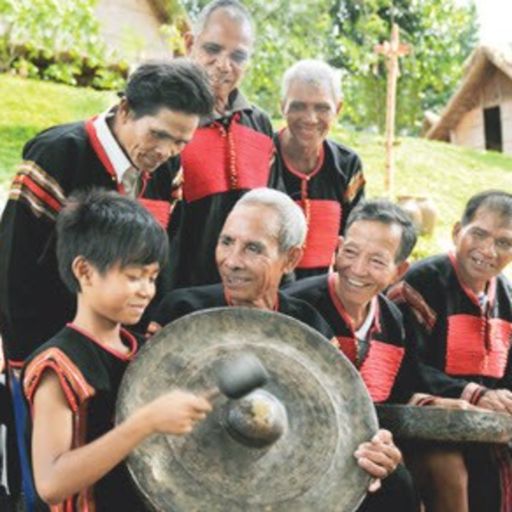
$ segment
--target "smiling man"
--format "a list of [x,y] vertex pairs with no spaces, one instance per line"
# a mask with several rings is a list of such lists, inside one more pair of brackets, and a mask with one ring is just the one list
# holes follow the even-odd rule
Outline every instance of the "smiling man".
[[385,200],[372,200],[361,203],[351,214],[348,220],[345,236],[340,237],[336,259],[336,272],[301,280],[286,287],[285,292],[309,303],[326,319],[335,334],[337,346],[359,370],[374,402],[407,402],[414,392],[410,365],[405,363],[406,343],[402,317],[397,307],[380,292],[400,278],[409,267],[407,260],[416,242],[415,228],[406,214],[397,205]]
[[202,117],[199,128],[192,141],[180,156],[184,173],[182,225],[179,241],[180,264],[176,276],[176,285],[183,286],[211,284],[220,281],[214,258],[215,249],[220,231],[228,214],[238,199],[248,190],[259,187],[278,188],[278,182],[275,174],[271,173],[271,163],[273,156],[272,127],[268,116],[256,107],[248,103],[239,90],[253,50],[255,34],[250,14],[242,4],[235,0],[215,0],[205,6],[193,27],[193,31],[186,35],[186,44],[190,58],[203,67],[208,75],[215,94],[215,112],[211,115]]
[[[223,284],[187,288],[169,293],[161,303],[155,319],[160,326],[192,312],[214,307],[236,306],[251,307],[276,311],[295,318],[315,329],[328,339],[332,339],[332,331],[317,311],[308,303],[279,292],[279,284],[284,274],[292,271],[302,256],[302,248],[306,234],[306,224],[304,215],[300,208],[285,194],[271,189],[256,189],[247,193],[238,201],[226,220],[219,237],[216,249],[216,261]],[[360,466],[375,478],[370,489],[378,489],[381,479],[393,472],[401,460],[401,453],[394,444],[390,432],[380,429],[373,439],[361,444],[354,454]],[[404,497],[399,507],[385,510],[412,510],[401,505],[411,499],[410,481],[393,479],[392,491],[389,486],[384,486],[384,494],[397,492]],[[366,508],[373,498],[364,501],[361,512],[369,512],[376,509]]]
[[304,254],[295,271],[296,278],[300,278],[324,273],[332,263],[338,238],[343,232],[349,214],[364,195],[364,179],[360,160],[356,153],[347,147],[328,139],[328,135],[342,108],[342,98],[339,73],[323,61],[303,59],[287,70],[283,78],[281,108],[288,125],[274,137],[277,153],[274,165],[284,182],[285,190],[301,207],[306,215],[309,228]]
[[143,64],[133,74],[128,81],[124,95],[118,105],[109,111],[88,120],[49,128],[28,142],[23,151],[23,160],[14,179],[0,228],[0,321],[7,359],[12,366],[18,365],[37,347],[61,328],[71,319],[74,312],[74,299],[66,290],[58,275],[55,253],[55,219],[67,196],[78,190],[99,187],[112,190],[137,198],[171,234],[170,219],[173,206],[174,181],[179,169],[170,158],[179,154],[192,137],[201,117],[208,114],[213,109],[213,96],[202,68],[184,58],[174,62]]
[[[512,414],[512,379],[510,353],[512,338],[512,285],[501,272],[512,260],[512,195],[503,191],[486,191],[472,197],[467,204],[461,221],[456,223],[453,229],[454,252],[444,255],[433,256],[413,265],[401,281],[388,293],[403,310],[407,329],[417,340],[421,363],[420,368],[424,391],[450,398],[461,398],[472,404],[494,411]],[[508,510],[510,503],[509,495],[511,486],[511,455],[507,448],[500,452],[473,446],[463,450],[425,454],[422,475],[430,475],[425,484],[430,502],[438,507],[431,510],[486,510],[491,511]]]
[[313,327],[329,339],[332,335],[330,329],[314,309],[302,301],[287,297],[279,291],[279,284],[283,275],[292,271],[302,255],[302,247],[306,234],[305,218],[300,208],[283,193],[271,189],[264,188],[251,190],[238,201],[226,220],[218,240],[215,253],[215,260],[222,280],[221,284],[193,287],[172,291],[163,300],[159,306],[155,319],[158,325],[162,326],[186,314],[202,309],[232,305],[272,310],[294,317]]

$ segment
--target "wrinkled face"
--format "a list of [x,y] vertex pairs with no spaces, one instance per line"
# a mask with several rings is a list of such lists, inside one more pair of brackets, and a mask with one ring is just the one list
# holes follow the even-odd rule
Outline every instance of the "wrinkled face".
[[353,223],[347,231],[345,237],[341,238],[336,260],[336,266],[339,280],[337,292],[347,310],[359,311],[366,307],[373,297],[395,281],[407,269],[407,262],[397,264],[394,260],[400,246],[402,228],[397,224],[388,225],[377,221],[360,220]]
[[218,9],[212,13],[204,29],[195,40],[191,39],[187,40],[190,57],[204,68],[210,79],[216,98],[226,103],[230,93],[238,87],[242,80],[248,63],[252,46],[252,30],[248,23],[235,20],[223,9]]
[[282,103],[282,110],[287,122],[288,128],[292,137],[301,145],[305,147],[318,148],[327,136],[336,118],[341,105],[336,103],[331,93],[323,85],[316,85],[296,80],[291,82],[285,99]]
[[503,219],[498,213],[481,206],[476,212],[472,221],[463,227],[459,222],[454,226],[453,237],[459,272],[464,283],[477,293],[483,291],[487,282],[493,277],[499,274],[512,260],[512,222],[508,219]]
[[235,305],[255,305],[268,297],[275,298],[282,274],[291,270],[288,254],[279,252],[278,239],[279,222],[277,214],[269,207],[257,205],[245,205],[234,208],[228,217],[221,232],[216,249],[216,260],[224,288]]
[[133,164],[137,169],[152,172],[170,158],[179,154],[184,148],[187,143],[191,140],[199,122],[199,116],[170,110],[166,108],[162,108],[153,114],[136,118],[124,102],[118,112],[118,121],[116,135],[122,147]]
[[159,266],[157,262],[149,265],[130,265],[122,268],[118,263],[101,275],[95,267],[90,266],[86,284],[81,280],[81,290],[89,306],[93,310],[97,317],[113,324],[121,323],[127,325],[136,324],[140,319],[145,309],[154,296],[156,289],[155,283],[159,272]]

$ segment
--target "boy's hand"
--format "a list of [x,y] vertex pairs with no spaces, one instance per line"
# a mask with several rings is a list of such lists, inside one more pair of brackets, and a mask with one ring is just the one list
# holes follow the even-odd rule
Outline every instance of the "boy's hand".
[[205,419],[207,415],[212,409],[211,404],[203,397],[187,392],[180,390],[174,390],[159,397],[143,408],[144,410],[143,419],[145,416],[150,423],[151,433],[163,433],[177,435],[181,435],[186,434],[192,431],[196,423]]
[[370,484],[369,491],[374,492],[380,488],[380,480],[386,477],[395,470],[402,459],[402,455],[400,451],[393,442],[392,434],[388,430],[380,429],[369,442],[361,443],[354,454],[360,467],[370,474],[374,479]]

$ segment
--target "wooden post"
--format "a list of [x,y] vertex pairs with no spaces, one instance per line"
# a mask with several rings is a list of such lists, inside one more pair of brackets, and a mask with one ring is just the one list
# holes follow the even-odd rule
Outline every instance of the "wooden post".
[[397,81],[399,74],[398,58],[409,53],[409,46],[404,44],[400,44],[399,37],[399,29],[397,24],[393,22],[390,42],[386,41],[382,44],[376,45],[374,49],[376,53],[383,54],[387,60],[386,64],[387,70],[387,89],[386,112],[386,141],[385,146],[386,150],[385,183],[385,189],[388,197],[392,198],[394,194],[394,179],[395,171],[394,148],[394,134],[395,122]]

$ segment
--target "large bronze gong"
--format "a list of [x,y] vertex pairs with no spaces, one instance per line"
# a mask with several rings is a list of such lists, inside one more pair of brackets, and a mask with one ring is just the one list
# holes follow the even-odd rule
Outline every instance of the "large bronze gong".
[[214,411],[186,437],[156,435],[148,439],[126,460],[131,474],[152,509],[160,511],[223,511],[303,511],[342,512],[355,510],[364,497],[370,478],[357,464],[353,454],[359,444],[370,439],[377,430],[377,421],[373,406],[363,383],[354,367],[318,333],[300,322],[281,314],[245,308],[219,308],[189,315],[169,325],[148,341],[126,372],[120,389],[115,420],[120,422],[139,407],[172,388],[178,387],[203,392],[215,386],[216,372],[230,359],[247,352],[256,355],[267,369],[270,379],[265,386],[238,400],[216,398]]

